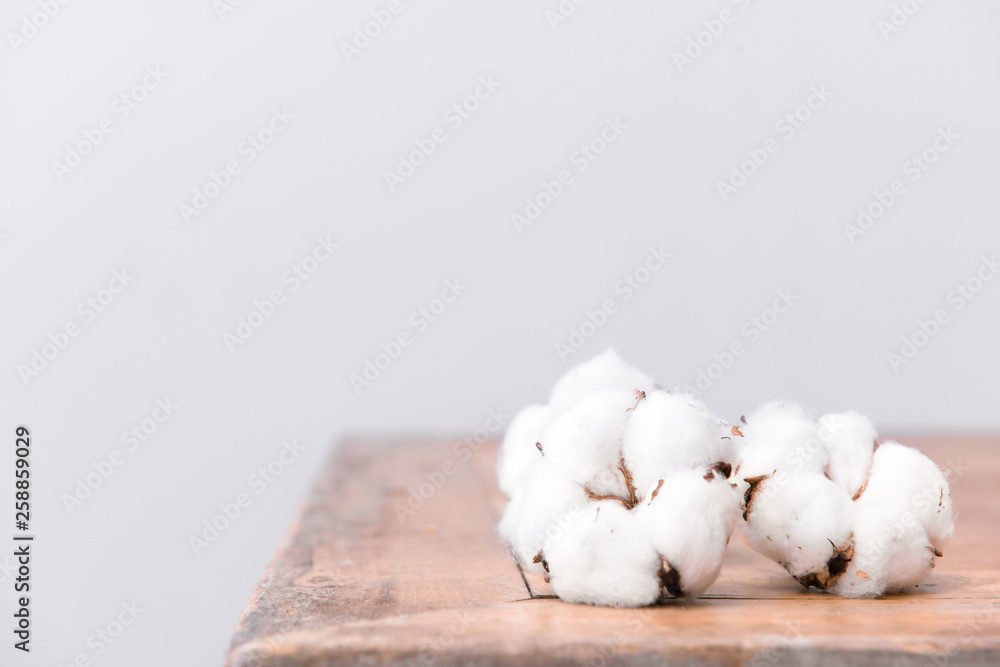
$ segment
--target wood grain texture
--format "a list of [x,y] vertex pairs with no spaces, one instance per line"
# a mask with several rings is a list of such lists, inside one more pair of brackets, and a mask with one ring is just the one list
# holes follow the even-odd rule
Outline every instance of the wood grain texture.
[[[474,453],[451,442],[357,441],[342,445],[316,485],[239,621],[228,657],[229,667],[438,664],[445,665],[751,665],[1000,666],[1000,438],[903,438],[951,470],[958,531],[929,579],[911,592],[876,600],[847,600],[803,588],[775,564],[751,551],[735,534],[721,576],[704,598],[629,611],[567,604],[552,598],[530,596],[520,573],[496,535],[494,527],[505,502],[493,479],[497,444],[487,443]],[[410,515],[397,512],[421,483],[427,499]],[[526,576],[534,596],[552,594],[541,578]]]

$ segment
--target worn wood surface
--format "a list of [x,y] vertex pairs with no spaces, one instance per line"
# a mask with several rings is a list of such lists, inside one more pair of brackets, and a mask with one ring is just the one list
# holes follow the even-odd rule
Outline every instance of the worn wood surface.
[[[567,604],[556,599],[531,597],[521,576],[493,529],[505,501],[493,478],[497,444],[489,442],[474,453],[451,442],[359,441],[343,444],[317,483],[238,623],[227,662],[232,667],[413,664],[546,665],[917,665],[928,667],[1000,664],[1000,438],[902,438],[952,470],[953,497],[957,511],[957,533],[929,579],[911,593],[875,600],[847,600],[802,588],[777,565],[749,550],[735,534],[721,576],[701,601],[678,601],[640,610],[619,610]],[[421,484],[427,499],[413,513],[400,516],[398,509]],[[534,596],[552,593],[540,579],[527,575]]]

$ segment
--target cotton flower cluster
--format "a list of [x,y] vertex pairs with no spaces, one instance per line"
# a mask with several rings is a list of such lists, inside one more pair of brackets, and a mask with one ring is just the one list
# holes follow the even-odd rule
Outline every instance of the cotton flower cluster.
[[695,397],[658,388],[651,378],[623,362],[612,349],[572,369],[555,384],[547,404],[527,406],[511,423],[498,457],[498,482],[509,499],[498,529],[520,566],[545,578],[564,601],[610,606],[645,606],[672,597],[699,597],[717,578],[733,527],[741,522],[745,541],[755,550],[784,566],[800,583],[848,597],[874,597],[913,586],[925,578],[955,527],[948,480],[931,460],[916,450],[891,441],[877,445],[875,428],[868,419],[854,412],[827,414],[815,420],[795,403],[768,403],[733,427],[714,415]]
[[737,475],[744,491],[744,538],[753,549],[784,566],[803,586],[820,588],[848,598],[872,598],[913,587],[926,577],[955,528],[949,483],[935,463],[915,449],[894,442],[876,443],[876,430],[868,419],[854,412],[828,414],[813,422],[801,407],[792,403],[769,403],[746,418]]
[[732,429],[691,396],[659,390],[650,378],[627,365],[611,350],[577,367],[556,383],[547,405],[528,406],[512,422],[500,452],[497,472],[501,489],[511,497],[498,528],[521,566],[546,578],[565,601],[612,606],[643,606],[667,597],[700,596],[717,577],[728,540],[739,515],[739,491],[729,478],[734,451]]

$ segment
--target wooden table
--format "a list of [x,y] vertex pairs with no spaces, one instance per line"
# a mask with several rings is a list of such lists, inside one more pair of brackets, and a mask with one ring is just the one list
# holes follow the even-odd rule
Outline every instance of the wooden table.
[[[547,596],[552,591],[540,578],[522,576],[493,529],[505,502],[493,478],[497,445],[489,441],[475,452],[451,442],[357,441],[342,445],[314,489],[240,619],[226,663],[233,667],[414,664],[543,665],[852,665],[921,666],[1000,665],[1000,438],[902,439],[921,448],[943,467],[951,468],[958,532],[930,577],[914,593],[873,600],[846,600],[803,588],[775,564],[751,551],[735,534],[721,576],[701,601],[678,601],[639,610],[620,610],[567,604]],[[405,512],[412,488],[415,494],[412,512]]]

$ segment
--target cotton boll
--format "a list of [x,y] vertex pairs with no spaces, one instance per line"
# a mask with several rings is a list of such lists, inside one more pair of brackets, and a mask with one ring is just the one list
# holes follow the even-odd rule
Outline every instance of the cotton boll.
[[[742,430],[745,436],[740,444],[739,478],[757,477],[771,474],[777,470],[823,473],[829,459],[827,448],[819,439],[816,424],[798,404],[787,402],[771,402],[760,407],[747,418]],[[741,490],[745,491],[745,485],[741,485]]]
[[611,349],[570,371],[554,388],[548,406],[530,406],[513,421],[500,451],[497,480],[510,499],[497,528],[523,568],[549,579],[558,595],[566,601],[615,606],[641,606],[672,596],[700,596],[716,578],[743,498],[744,537],[754,549],[780,563],[806,587],[818,587],[850,598],[874,598],[891,591],[911,589],[926,577],[955,527],[948,478],[921,452],[892,442],[876,448],[872,422],[854,411],[825,415],[817,422],[796,403],[766,403],[735,428],[727,425],[691,396],[654,389],[650,378],[624,363]]
[[927,577],[935,565],[935,559],[940,552],[935,550],[925,533],[921,535],[915,531],[907,540],[904,548],[897,549],[890,561],[888,567],[889,576],[886,588],[887,592],[903,592],[913,588]]
[[954,529],[953,512],[947,480],[936,464],[917,450],[892,441],[878,447],[873,457],[870,476],[861,495],[856,502],[855,556],[846,574],[833,590],[844,597],[877,597],[887,592],[912,588],[926,577]]
[[811,420],[811,414],[800,404],[794,401],[780,400],[774,400],[763,404],[756,409],[747,420],[748,425],[751,421],[756,421],[762,423],[769,421],[775,418],[782,419],[788,419],[793,418]]
[[846,598],[876,598],[887,592],[907,590],[923,580],[934,566],[935,553],[923,528],[916,523],[900,521],[898,517],[887,517],[872,508],[859,509],[856,525],[854,553],[846,571],[829,589],[833,592]]
[[639,401],[629,419],[623,439],[622,450],[625,462],[633,477],[636,488],[644,491],[655,485],[667,472],[687,468],[703,468],[718,461],[726,460],[731,450],[727,440],[723,440],[719,426],[720,422],[700,401],[686,394],[658,390],[647,393],[645,398]]
[[545,545],[544,557],[547,562],[554,591],[563,601],[617,607],[636,607],[655,603],[660,595],[660,581],[658,575],[661,565],[661,559],[637,525],[632,514],[619,503],[605,500],[594,502],[562,531]]
[[614,350],[610,348],[593,358],[574,367],[556,382],[549,399],[549,403],[555,411],[560,412],[567,410],[586,395],[596,390],[612,388],[649,391],[655,387],[653,379],[624,362]]
[[518,536],[524,495],[522,487],[518,487],[511,495],[509,500],[506,505],[503,513],[497,527],[498,532],[502,540],[514,550],[514,546],[519,540]]
[[869,419],[856,412],[848,411],[840,413],[826,414],[820,418],[818,433],[821,440],[829,452],[830,459],[826,472],[831,479],[842,486],[853,499],[861,489],[869,474],[877,434],[874,426]]
[[547,405],[530,405],[519,412],[509,426],[498,454],[497,472],[500,489],[510,497],[530,466],[541,456],[535,443],[539,441],[554,417],[554,411]]
[[842,597],[856,599],[871,599],[879,597],[884,593],[887,587],[887,578],[888,559],[883,558],[881,554],[870,554],[866,548],[867,543],[862,536],[855,548],[852,557],[845,572],[830,585],[827,590]]
[[871,472],[866,488],[857,502],[860,511],[879,513],[889,521],[897,522],[915,520],[924,528],[934,548],[941,550],[954,533],[954,521],[950,487],[945,476],[936,464],[918,450],[895,442],[886,442],[878,447],[873,457]]
[[605,389],[590,393],[552,423],[541,441],[544,457],[570,479],[597,495],[613,495],[629,500],[630,493],[620,467],[622,463],[622,439],[631,410],[637,399],[633,389]]
[[753,478],[746,494],[743,535],[753,549],[779,563],[804,585],[824,588],[843,571],[851,552],[855,508],[849,495],[839,486],[820,473],[787,473],[780,471],[772,476]]
[[731,533],[739,516],[740,495],[727,479],[727,465],[713,469],[685,470],[670,475],[643,497],[635,512],[636,521],[655,549],[665,560],[676,580],[670,594],[685,597],[699,597],[717,579]]
[[518,561],[526,569],[542,576],[547,574],[541,562],[535,562],[535,557],[543,548],[547,539],[558,534],[582,512],[589,500],[582,487],[564,476],[545,459],[541,457],[529,470],[523,480],[522,487],[514,493],[520,496],[521,507],[516,519],[511,519],[516,525],[516,533],[511,541],[511,549]]

